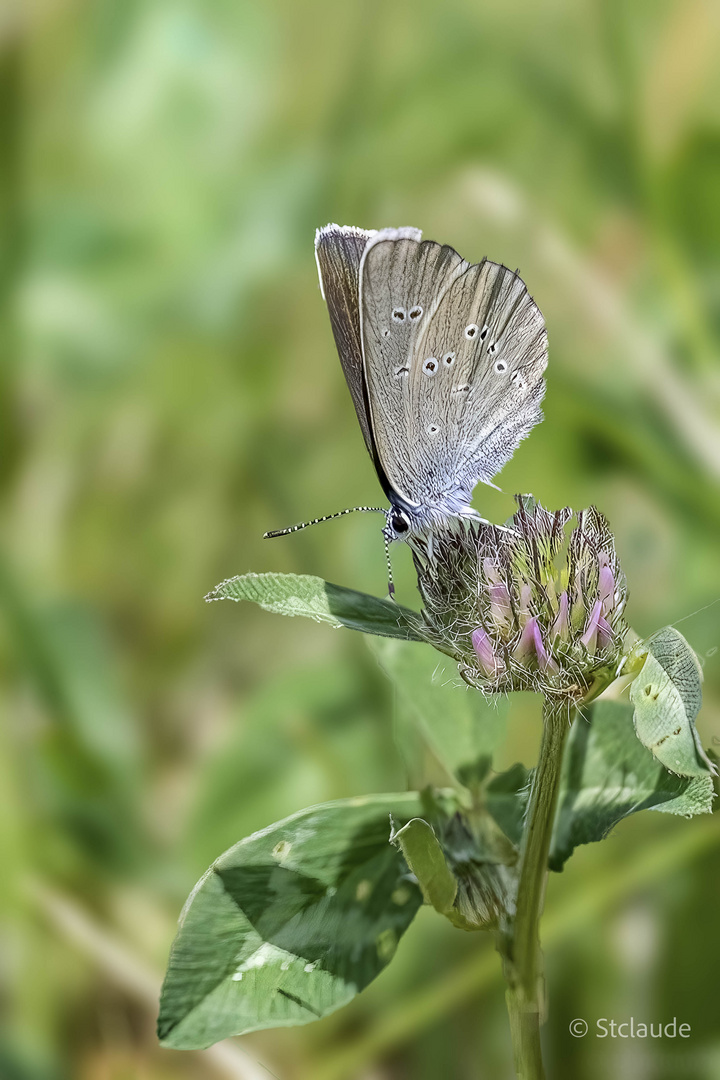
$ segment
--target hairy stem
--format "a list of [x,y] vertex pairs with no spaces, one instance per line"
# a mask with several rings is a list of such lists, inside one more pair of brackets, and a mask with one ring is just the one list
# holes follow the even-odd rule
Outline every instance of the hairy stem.
[[516,912],[499,935],[498,946],[503,958],[505,975],[508,986],[506,994],[516,1071],[519,1080],[544,1080],[540,1041],[540,1031],[544,1010],[544,989],[538,927],[543,905],[549,848],[556,808],[564,745],[574,710],[568,701],[546,699],[543,708],[543,732],[538,762],[534,772],[521,851]]

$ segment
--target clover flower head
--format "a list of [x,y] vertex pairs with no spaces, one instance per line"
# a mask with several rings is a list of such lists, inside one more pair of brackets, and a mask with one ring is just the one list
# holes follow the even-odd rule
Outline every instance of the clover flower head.
[[623,615],[627,587],[615,553],[614,540],[605,518],[593,507],[576,513],[567,508],[551,512],[523,495],[513,518],[503,527],[471,519],[450,519],[434,527],[432,536],[416,536],[411,543],[428,633],[438,648],[455,657],[465,680],[487,692],[531,690],[580,698],[597,679],[615,670],[627,630]]

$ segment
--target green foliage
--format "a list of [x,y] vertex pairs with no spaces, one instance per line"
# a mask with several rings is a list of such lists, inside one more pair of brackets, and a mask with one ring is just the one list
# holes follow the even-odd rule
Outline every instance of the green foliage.
[[634,722],[638,738],[665,767],[680,776],[701,777],[714,772],[715,768],[704,752],[695,724],[702,700],[702,670],[695,654],[685,638],[674,627],[666,627],[633,650],[636,655],[645,655],[643,666],[630,687],[630,698],[635,707]]
[[458,891],[457,881],[448,865],[443,849],[431,825],[421,818],[414,818],[392,835],[392,841],[399,846],[409,867],[417,879],[425,901],[443,915],[451,911]]
[[587,711],[587,716],[579,715],[575,719],[563,761],[563,770],[550,856],[550,868],[559,871],[577,845],[600,840],[622,819],[643,809],[652,809],[684,816],[710,812],[712,808],[713,788],[711,777],[707,774],[693,778],[674,776],[639,741],[634,732],[632,706],[611,700],[598,700]]
[[336,628],[343,626],[370,634],[407,640],[422,641],[420,616],[396,603],[329,583],[318,577],[274,573],[260,574],[249,573],[229,579],[221,583],[206,596],[207,601],[227,599],[252,601],[269,611],[290,616],[303,616],[327,623]]
[[497,929],[503,919],[513,908],[517,882],[513,868],[517,860],[517,853],[497,829],[486,810],[476,811],[469,815],[457,809],[450,817],[437,812],[438,807],[434,805],[433,824],[421,818],[414,819],[393,835],[393,839],[401,848],[407,862],[417,879],[426,902],[458,928],[468,931]]
[[435,779],[454,780],[458,787],[457,796],[435,799],[427,794],[425,818],[411,822],[395,836],[420,884],[425,900],[458,927],[466,930],[491,929],[512,903],[513,875],[506,869],[516,861],[521,829],[527,773],[519,764],[500,776],[491,772],[493,755],[507,734],[509,699],[484,698],[460,680],[455,665],[427,646],[373,640],[370,647],[395,688],[396,726],[399,747],[414,783],[421,787]]
[[[373,651],[394,686],[402,720],[398,727],[400,749],[419,786],[427,763],[423,750],[457,786],[455,793],[426,790],[421,796],[378,796],[307,810],[232,847],[208,872],[190,898],[173,951],[163,993],[159,1030],[164,1043],[178,1048],[201,1047],[228,1035],[262,1027],[301,1024],[335,1010],[363,988],[391,957],[397,938],[413,916],[419,897],[464,930],[506,928],[515,910],[518,880],[515,867],[521,850],[530,776],[520,764],[499,775],[492,772],[493,755],[504,734],[506,714],[477,693],[468,693],[430,650],[414,641],[373,642]],[[627,666],[641,669],[631,687],[633,705],[599,700],[575,720],[564,756],[548,863],[559,871],[577,846],[602,839],[618,821],[644,808],[687,816],[712,810],[712,765],[702,753],[694,724],[701,698],[700,667],[685,639],[670,627],[634,649]],[[388,637],[411,637],[421,617],[395,605],[306,576],[249,574],[220,584],[206,599],[251,599],[270,611],[307,617]],[[389,837],[403,857],[392,856],[382,814],[399,810],[404,822]],[[686,760],[688,744],[708,767],[693,775]],[[672,744],[674,772],[660,749]],[[411,874],[416,905],[409,906]]]
[[[369,657],[362,668],[340,656],[330,668],[321,657],[292,667],[282,664],[272,680],[265,680],[231,711],[229,736],[214,748],[197,779],[190,817],[184,822],[182,848],[192,876],[241,838],[305,806],[369,792],[402,790],[406,787],[403,771],[394,750],[392,730],[381,695],[384,679]],[[316,640],[322,636],[310,630]]]
[[492,776],[485,785],[483,791],[484,804],[503,832],[515,846],[519,847],[521,840],[531,773],[520,763],[516,763],[502,773]]
[[428,646],[412,645],[396,641],[372,640],[371,648],[396,690],[397,730],[400,748],[412,774],[421,783],[426,778],[418,775],[423,767],[423,746],[435,757],[449,777],[453,777],[470,786],[483,777],[490,767],[493,753],[505,737],[509,707],[508,698],[484,698],[460,679],[455,663],[446,659]]
[[360,797],[306,809],[236,844],[215,862],[192,892],[182,916],[162,994],[158,1033],[165,1046],[183,1049],[204,1047],[227,1036],[259,1028],[305,1024],[337,1009],[365,987],[392,958],[422,899],[419,891],[410,879],[401,853],[390,843],[391,819],[404,823],[421,809],[417,795],[412,793]]

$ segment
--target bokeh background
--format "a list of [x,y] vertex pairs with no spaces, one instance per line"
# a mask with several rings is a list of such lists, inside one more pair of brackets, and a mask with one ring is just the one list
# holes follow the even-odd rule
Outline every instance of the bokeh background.
[[[37,0],[0,18],[0,480],[2,484],[0,806],[1,866],[0,1075],[8,1080],[245,1080],[471,1080],[512,1076],[502,986],[490,939],[467,936],[422,910],[389,970],[349,1008],[309,1028],[258,1033],[194,1055],[160,1050],[153,1035],[157,996],[178,913],[189,890],[212,859],[240,837],[312,802],[406,785],[392,737],[392,694],[361,636],[201,599],[218,580],[249,569],[306,572],[383,595],[386,580],[378,517],[358,515],[270,544],[262,531],[380,497],[333,346],[313,260],[313,230],[330,220],[370,227],[411,223],[475,261],[485,255],[520,269],[547,320],[551,348],[545,418],[501,475],[504,494],[480,490],[475,505],[503,521],[514,491],[532,491],[548,506],[597,504],[610,518],[630,585],[629,620],[640,635],[676,621],[705,663],[706,703],[699,723],[706,746],[720,741],[720,603],[720,434],[720,8],[710,0],[447,0],[441,3],[210,0]],[[551,1005],[546,1044],[553,1077],[713,1080],[719,1077],[720,831],[712,817],[686,822],[647,812],[621,824],[604,844],[581,849],[548,887],[545,934]],[[685,1042],[573,1040],[566,1029],[574,1017],[690,1022],[693,1036]],[[539,710],[526,701],[511,718],[502,764],[535,758]],[[394,554],[403,599],[414,601],[406,550]]]

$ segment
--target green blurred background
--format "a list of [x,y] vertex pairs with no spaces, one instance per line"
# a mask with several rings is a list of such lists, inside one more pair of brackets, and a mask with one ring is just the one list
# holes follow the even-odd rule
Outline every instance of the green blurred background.
[[[205,0],[37,1],[0,19],[0,304],[2,485],[0,807],[0,1002],[4,1016],[0,1061],[2,1080],[165,1080],[225,1077],[291,1080],[470,1080],[512,1076],[502,989],[490,939],[466,936],[424,909],[386,973],[349,1008],[309,1028],[259,1033],[196,1055],[159,1050],[154,1039],[157,992],[182,902],[210,861],[238,838],[310,803],[405,785],[392,737],[392,695],[361,636],[201,599],[218,580],[249,569],[307,572],[382,595],[386,584],[379,518],[356,516],[267,544],[262,531],[380,497],[333,346],[313,260],[313,230],[330,220],[370,227],[411,223],[475,261],[485,255],[519,269],[546,317],[551,345],[545,420],[502,473],[503,495],[482,488],[475,505],[503,521],[514,491],[532,491],[548,506],[597,504],[610,518],[630,585],[629,621],[641,635],[676,620],[705,663],[706,701],[699,728],[708,747],[720,740],[720,606],[705,607],[720,596],[720,8],[711,0],[542,0],[372,2]],[[682,821],[645,813],[621,824],[605,844],[582,849],[548,887],[545,952],[552,1000],[546,1044],[553,1077],[711,1080],[720,1077],[719,964],[720,831],[713,818]],[[572,1040],[571,1019],[628,1018],[691,1023],[689,1041]],[[526,702],[513,715],[501,764],[535,759],[538,708]],[[402,598],[415,603],[407,550],[394,553]]]

